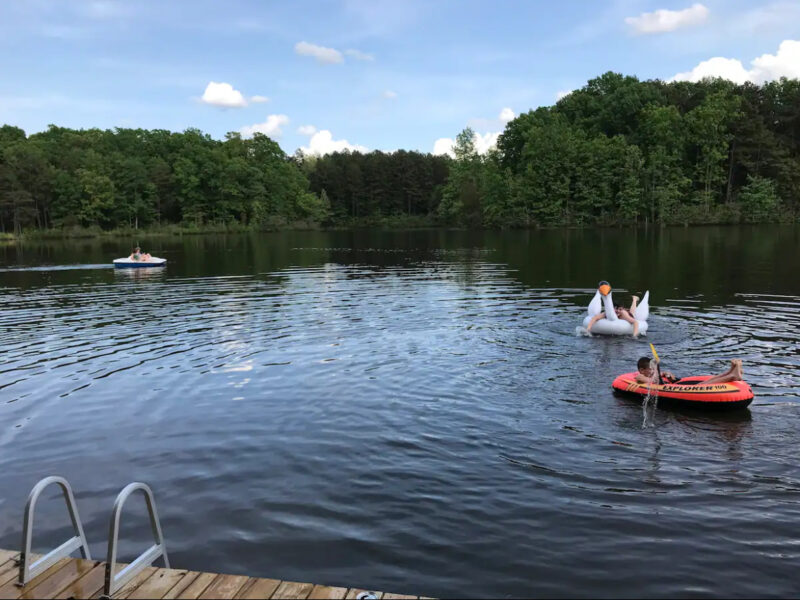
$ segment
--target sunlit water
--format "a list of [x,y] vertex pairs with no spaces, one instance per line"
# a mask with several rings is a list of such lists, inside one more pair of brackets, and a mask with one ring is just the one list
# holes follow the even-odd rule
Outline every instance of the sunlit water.
[[[103,557],[111,505],[116,494],[128,481],[143,480],[153,487],[174,566],[437,596],[788,596],[800,593],[800,474],[796,465],[800,423],[800,291],[796,274],[800,251],[798,229],[677,229],[664,232],[350,233],[300,233],[143,240],[147,251],[169,259],[168,268],[152,272],[112,270],[110,260],[127,253],[132,240],[0,247],[0,547],[18,547],[25,496],[39,477],[62,474],[73,484],[93,552]],[[650,409],[611,394],[611,380],[649,352],[648,342],[654,342],[666,367],[680,375],[723,371],[732,357],[741,357],[757,398],[749,410],[726,416]],[[636,292],[651,289],[650,331],[641,339],[575,336],[598,279],[609,279],[623,304]],[[61,503],[42,500],[35,547],[60,542],[70,529]],[[142,509],[132,500],[124,518],[127,559],[150,543]]]

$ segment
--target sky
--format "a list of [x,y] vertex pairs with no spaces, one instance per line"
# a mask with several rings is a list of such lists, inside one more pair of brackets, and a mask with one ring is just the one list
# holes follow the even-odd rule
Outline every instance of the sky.
[[664,0],[563,0],[556,2],[525,0],[0,0],[0,123],[19,126],[29,134],[46,129],[49,124],[77,128],[135,127],[181,131],[193,126],[220,140],[229,131],[270,134],[289,155],[299,148],[316,155],[351,147],[361,150],[448,152],[456,134],[468,125],[474,129],[479,150],[489,149],[508,120],[533,108],[549,105],[592,78],[610,70],[645,79],[694,79],[708,75],[761,82],[781,76],[800,77],[800,0],[712,0],[675,2]]

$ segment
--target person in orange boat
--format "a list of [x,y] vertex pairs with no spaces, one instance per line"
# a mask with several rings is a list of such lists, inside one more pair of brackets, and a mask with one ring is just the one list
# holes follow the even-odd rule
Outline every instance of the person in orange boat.
[[[680,379],[670,372],[666,371],[661,371],[661,382],[659,382],[659,375],[656,369],[651,366],[651,361],[649,357],[643,357],[638,360],[637,364],[638,372],[636,376],[636,382],[642,384],[674,383]],[[742,361],[739,359],[732,359],[730,368],[725,372],[695,384],[689,383],[685,385],[704,385],[722,383],[726,383],[743,380],[743,374]]]

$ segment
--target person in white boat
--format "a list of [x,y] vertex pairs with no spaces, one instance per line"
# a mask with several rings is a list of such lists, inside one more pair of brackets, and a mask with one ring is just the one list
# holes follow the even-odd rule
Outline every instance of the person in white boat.
[[151,256],[149,253],[142,253],[140,247],[136,246],[127,260],[134,261],[146,261],[150,260]]
[[[638,338],[639,326],[638,322],[635,318],[635,312],[639,298],[637,295],[632,296],[632,301],[630,309],[627,309],[618,305],[614,307],[614,311],[618,318],[633,324],[633,336]],[[587,327],[587,332],[591,332],[592,326],[599,320],[605,318],[605,312],[601,312],[592,318]]]

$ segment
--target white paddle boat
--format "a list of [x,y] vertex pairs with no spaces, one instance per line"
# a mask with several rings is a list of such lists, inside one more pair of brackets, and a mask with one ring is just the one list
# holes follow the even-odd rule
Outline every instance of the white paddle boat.
[[128,257],[116,259],[113,262],[115,268],[145,268],[162,267],[166,265],[167,259],[156,257],[151,257],[146,260],[133,260]]

